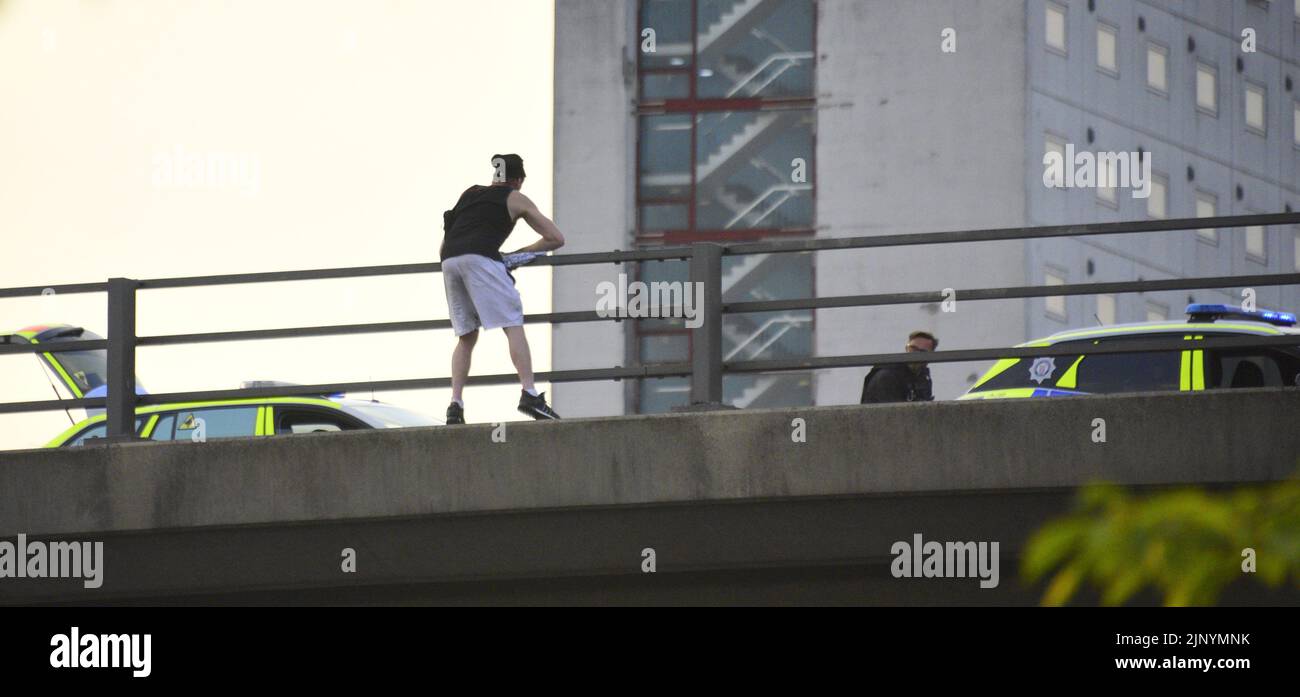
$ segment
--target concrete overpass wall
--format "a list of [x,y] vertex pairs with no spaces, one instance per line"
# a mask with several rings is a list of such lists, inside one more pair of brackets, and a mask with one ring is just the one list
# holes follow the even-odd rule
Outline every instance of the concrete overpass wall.
[[[706,598],[751,586],[776,593],[758,580],[774,574],[829,574],[858,595],[884,602],[942,602],[957,599],[940,584],[904,585],[887,573],[890,544],[919,532],[929,539],[1002,541],[1004,590],[973,595],[978,601],[1019,602],[1031,599],[1011,581],[1017,551],[1033,528],[1067,508],[1075,486],[1101,479],[1137,486],[1228,485],[1284,479],[1300,466],[1300,389],[1272,389],[1213,393],[692,413],[507,425],[505,442],[493,442],[491,425],[307,435],[204,443],[142,444],[0,454],[0,540],[26,535],[105,540],[106,583],[94,592],[75,582],[0,579],[0,602],[150,598],[261,592],[277,602],[313,587],[325,595],[349,588],[353,598],[432,599],[450,587],[479,600],[495,598],[488,589],[514,583],[516,597],[538,599],[538,583],[580,584],[578,599],[666,597],[640,594],[641,549],[657,549],[659,590]],[[360,574],[340,574],[340,549],[358,550]],[[1106,420],[1106,443],[1093,443],[1094,418]],[[791,438],[795,418],[806,424],[806,443]],[[782,577],[810,594],[819,586]],[[411,595],[383,595],[405,586],[420,588]]]

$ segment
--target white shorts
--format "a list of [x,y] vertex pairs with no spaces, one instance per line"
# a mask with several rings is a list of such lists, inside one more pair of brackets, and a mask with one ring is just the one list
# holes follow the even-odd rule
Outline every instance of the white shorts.
[[441,266],[452,329],[458,337],[480,328],[489,329],[523,325],[522,300],[503,263],[477,254],[464,254],[443,260]]

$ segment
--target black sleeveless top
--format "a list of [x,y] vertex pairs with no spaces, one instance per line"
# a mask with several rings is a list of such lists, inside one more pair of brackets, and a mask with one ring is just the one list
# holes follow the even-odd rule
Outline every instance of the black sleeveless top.
[[475,185],[464,192],[452,210],[444,212],[444,228],[445,234],[440,253],[441,260],[467,254],[476,254],[501,261],[500,248],[511,233],[516,221],[512,220],[506,204],[507,197],[514,189],[508,186],[487,186]]

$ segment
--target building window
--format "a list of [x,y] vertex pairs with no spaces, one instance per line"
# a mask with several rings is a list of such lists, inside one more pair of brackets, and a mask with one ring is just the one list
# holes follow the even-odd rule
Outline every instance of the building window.
[[1162,94],[1167,94],[1168,89],[1167,68],[1168,48],[1157,44],[1147,43],[1147,87]]
[[1105,73],[1116,76],[1118,75],[1118,68],[1116,54],[1117,38],[1118,30],[1114,27],[1100,22],[1097,27],[1096,39],[1097,43],[1097,67]]
[[1066,154],[1066,141],[1061,137],[1051,134],[1047,134],[1045,138],[1045,153],[1056,153],[1061,157],[1063,162]]
[[1101,294],[1096,297],[1096,318],[1102,326],[1108,326],[1116,323],[1117,307],[1116,296],[1112,294]]
[[1300,101],[1296,101],[1293,106],[1293,139],[1295,146],[1300,147]]
[[1294,0],[1294,15],[1297,21],[1300,21],[1300,0]]
[[1245,113],[1247,129],[1263,136],[1266,132],[1266,121],[1265,112],[1266,93],[1264,87],[1251,83],[1246,83],[1245,90]]
[[1211,115],[1217,115],[1217,68],[1203,63],[1198,63],[1196,71],[1196,105],[1198,109]]
[[[1300,272],[1300,229],[1297,229],[1293,235],[1293,264],[1294,270]],[[1296,1],[1300,4],[1300,0]]]
[[1049,48],[1064,54],[1067,50],[1066,37],[1066,8],[1053,2],[1047,2],[1046,7],[1046,44]]
[[1098,202],[1112,208],[1118,208],[1117,192],[1116,188],[1118,169],[1114,162],[1109,161],[1103,165],[1099,157],[1096,169],[1096,197]]
[[1096,197],[1098,202],[1108,207],[1118,209],[1118,203],[1116,189],[1111,183],[1104,183],[1101,181],[1102,177],[1099,171],[1098,178],[1098,183],[1096,189]]
[[[1045,145],[1043,161],[1044,163],[1044,176],[1046,176],[1047,168],[1047,155],[1051,153],[1055,153],[1066,168],[1072,165],[1065,161],[1066,151],[1066,143],[1065,138],[1049,133],[1045,137]],[[1045,186],[1050,189],[1064,188],[1056,186],[1055,182],[1047,183],[1045,179]]]
[[1147,213],[1150,218],[1165,219],[1168,213],[1167,209],[1168,177],[1161,174],[1153,174],[1152,178],[1150,195],[1147,199]]
[[[1215,217],[1217,214],[1217,196],[1206,192],[1197,191],[1196,196],[1196,217],[1200,218]],[[1218,241],[1218,230],[1215,228],[1200,228],[1197,233],[1199,239],[1216,245]]]
[[1264,264],[1267,264],[1267,256],[1266,239],[1264,227],[1256,225],[1245,227],[1245,240],[1246,254],[1248,259]]
[[1169,310],[1167,305],[1151,301],[1146,302],[1146,320],[1149,322],[1161,322],[1168,319]]
[[[1045,307],[1048,317],[1062,321],[1067,321],[1066,302],[1065,296],[1046,296],[1045,301]],[[1053,267],[1049,267],[1045,270],[1044,281],[1044,286],[1058,286],[1066,284],[1066,273]]]

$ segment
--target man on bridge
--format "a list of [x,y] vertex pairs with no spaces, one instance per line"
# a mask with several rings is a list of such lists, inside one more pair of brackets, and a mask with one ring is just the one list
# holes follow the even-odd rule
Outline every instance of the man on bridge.
[[[518,410],[536,419],[560,419],[534,387],[530,350],[524,331],[521,299],[507,266],[526,263],[536,256],[564,246],[564,237],[554,223],[540,212],[534,203],[520,192],[525,176],[522,159],[518,154],[493,155],[494,177],[490,186],[475,185],[466,190],[452,209],[444,213],[444,239],[440,250],[441,266],[452,327],[458,339],[452,358],[452,401],[446,412],[446,424],[465,424],[462,393],[470,368],[472,352],[477,340],[479,327],[486,329],[502,328],[507,336],[511,358],[520,378],[522,389]],[[499,250],[521,217],[543,238],[503,258]]]

